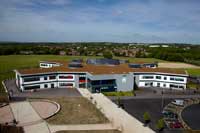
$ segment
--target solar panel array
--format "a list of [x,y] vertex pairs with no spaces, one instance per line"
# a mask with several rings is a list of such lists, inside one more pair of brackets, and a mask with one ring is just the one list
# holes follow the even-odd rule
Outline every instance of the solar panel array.
[[154,68],[158,66],[158,64],[156,63],[147,63],[143,64],[129,64],[129,67],[132,68]]
[[108,59],[103,58],[99,59],[87,59],[86,63],[88,64],[97,65],[119,65],[120,63],[121,62],[117,59]]
[[84,66],[82,64],[83,60],[81,59],[75,59],[71,60],[71,61],[68,65],[69,68],[80,68]]

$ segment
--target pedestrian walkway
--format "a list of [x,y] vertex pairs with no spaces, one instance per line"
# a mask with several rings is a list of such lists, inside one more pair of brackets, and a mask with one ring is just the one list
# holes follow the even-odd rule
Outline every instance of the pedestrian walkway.
[[152,133],[155,132],[148,127],[145,127],[141,122],[127,113],[127,112],[120,108],[110,100],[102,94],[101,93],[95,94],[90,93],[87,89],[78,89],[81,94],[88,99],[93,103],[95,103],[96,107],[100,109],[103,114],[109,119],[115,128],[120,130],[124,133]]
[[116,128],[112,128],[114,127],[109,123],[105,124],[84,124],[68,125],[49,125],[49,128],[51,132],[62,131],[60,130],[65,131],[65,130],[74,131],[89,130],[116,130]]
[[17,122],[17,125],[20,126],[24,127],[25,133],[36,133],[34,132],[41,133],[49,133],[48,125],[46,123],[33,108],[29,102],[28,101],[24,101],[22,102],[18,102],[10,103],[10,106],[13,114]]

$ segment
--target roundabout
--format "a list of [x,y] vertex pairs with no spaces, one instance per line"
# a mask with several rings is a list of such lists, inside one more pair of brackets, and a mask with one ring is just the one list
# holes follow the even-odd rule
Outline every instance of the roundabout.
[[200,130],[200,114],[199,116],[200,110],[200,104],[195,104],[191,105],[187,107],[183,110],[181,114],[182,116],[182,118],[189,127],[194,130]]

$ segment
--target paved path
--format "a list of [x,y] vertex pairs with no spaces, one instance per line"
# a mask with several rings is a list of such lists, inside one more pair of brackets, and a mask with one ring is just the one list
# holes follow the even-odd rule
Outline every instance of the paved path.
[[25,101],[23,102],[18,102],[10,103],[10,106],[12,111],[15,118],[18,123],[18,126],[23,126],[25,131],[25,133],[36,133],[34,132],[41,133],[49,133],[48,125],[47,125],[45,121],[43,121],[39,115],[33,108],[29,102]]
[[107,124],[84,124],[68,125],[49,125],[49,128],[51,132],[54,132],[62,130],[76,131],[79,130],[77,131],[84,130],[116,130],[116,128],[115,128],[109,123]]
[[[155,132],[148,127],[144,127],[142,123],[135,118],[128,114],[127,112],[120,108],[110,100],[102,94],[92,94],[86,89],[78,89],[82,95],[90,100],[94,103],[96,103],[97,108],[99,108],[102,112],[112,123],[115,128],[122,130],[123,133],[152,133]],[[92,101],[91,99],[92,96]]]

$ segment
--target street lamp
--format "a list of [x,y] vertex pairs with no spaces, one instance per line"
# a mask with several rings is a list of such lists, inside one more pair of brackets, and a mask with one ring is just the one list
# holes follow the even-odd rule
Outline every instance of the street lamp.
[[162,90],[161,95],[162,93],[161,100],[161,111],[163,109],[164,103],[164,91],[162,86]]

